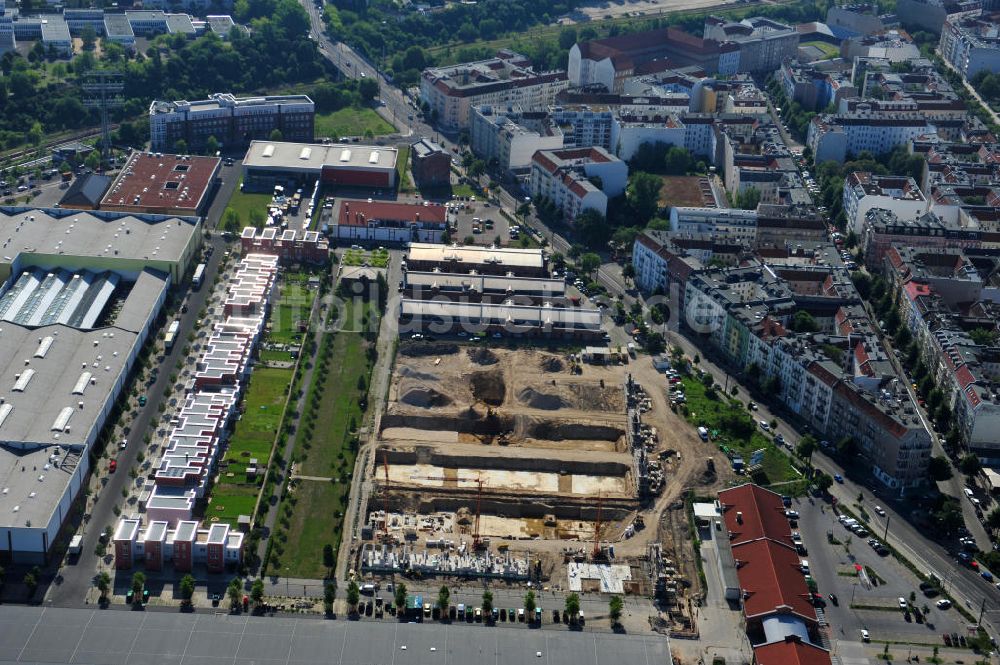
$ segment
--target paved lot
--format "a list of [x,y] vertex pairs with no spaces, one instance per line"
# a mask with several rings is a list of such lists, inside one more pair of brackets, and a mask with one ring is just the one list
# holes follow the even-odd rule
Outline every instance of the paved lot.
[[[874,641],[885,640],[925,643],[940,642],[940,633],[965,630],[960,617],[954,610],[941,611],[934,606],[935,599],[926,598],[919,590],[916,577],[891,556],[881,557],[866,543],[867,538],[860,538],[850,532],[837,521],[831,510],[818,502],[811,504],[805,499],[799,499],[794,508],[800,512],[799,530],[807,549],[811,572],[823,596],[833,593],[838,596],[839,607],[828,602],[825,611],[833,635],[856,639],[862,628],[868,629]],[[898,597],[909,598],[911,592],[917,592],[917,607],[930,607],[929,623],[906,622],[901,611],[851,609],[851,605],[897,607]],[[838,573],[850,573],[855,563],[870,567],[885,582],[867,588],[856,576],[845,576]],[[827,541],[827,531],[831,531],[841,545],[830,545]],[[844,548],[850,537],[850,552]]]
[[[464,242],[464,239],[471,236],[477,245],[488,245],[493,244],[496,238],[500,238],[500,245],[510,244],[509,225],[505,217],[500,214],[500,209],[496,205],[478,201],[474,202],[467,202],[455,201],[456,204],[463,204],[464,208],[448,216],[453,225],[452,237],[455,242]],[[473,233],[473,218],[478,218],[483,221],[492,220],[494,228],[490,229],[481,226],[481,233]]]
[[347,663],[362,665],[494,662],[498,665],[522,665],[533,661],[549,665],[650,665],[670,662],[666,638],[592,634],[556,633],[525,628],[451,627],[439,625],[393,624],[294,619],[50,608],[0,607],[0,662],[25,662],[160,665],[217,665]]

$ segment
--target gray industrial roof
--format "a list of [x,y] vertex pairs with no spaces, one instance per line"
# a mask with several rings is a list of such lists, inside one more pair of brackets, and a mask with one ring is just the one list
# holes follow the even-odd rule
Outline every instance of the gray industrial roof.
[[78,207],[89,206],[96,207],[111,184],[112,179],[108,176],[97,174],[88,174],[75,180],[60,200],[60,206],[65,207],[69,206]]
[[179,33],[184,34],[194,34],[195,30],[190,16],[186,14],[167,14],[166,18],[168,29],[171,34]]
[[125,14],[121,13],[106,13],[104,18],[105,30],[109,38],[134,37],[134,33],[128,20]]
[[414,624],[374,621],[331,621],[318,618],[260,617],[222,613],[135,612],[11,605],[0,606],[0,644],[24,662],[73,663],[119,662],[129,649],[146,665],[186,662],[226,662],[238,665],[266,662],[306,665],[362,665],[394,662],[400,665],[435,665],[441,663],[495,663],[499,665],[671,665],[670,641],[662,635],[635,634],[623,635],[602,632],[530,629],[523,624],[510,627],[435,623]]
[[243,162],[245,168],[270,168],[286,170],[321,170],[324,166],[335,168],[359,168],[376,170],[395,169],[398,151],[395,147],[372,146],[353,144],[335,144],[325,145],[287,142],[253,141],[250,145]]
[[180,262],[197,228],[197,218],[171,218],[110,213],[0,207],[0,263],[11,263],[20,252],[49,255],[77,256],[112,259],[136,259],[160,262]]
[[[83,331],[60,324],[32,329],[0,320],[0,496],[0,525],[45,525],[66,489],[75,461],[85,454],[89,439],[118,383],[124,380],[128,360],[137,342],[137,333],[116,326]],[[158,299],[166,290],[166,277],[147,271],[140,275],[140,284],[128,296],[118,317],[137,329],[139,320],[147,320]],[[48,459],[55,452],[57,460]]]

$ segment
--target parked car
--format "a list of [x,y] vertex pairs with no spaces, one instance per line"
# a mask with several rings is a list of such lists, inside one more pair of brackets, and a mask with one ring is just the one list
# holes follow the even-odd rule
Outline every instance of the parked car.
[[935,604],[938,609],[945,610],[949,609],[951,606],[951,601],[947,599],[939,599]]
[[870,642],[870,635],[868,630],[866,629],[861,629],[860,632],[861,638],[863,642]]

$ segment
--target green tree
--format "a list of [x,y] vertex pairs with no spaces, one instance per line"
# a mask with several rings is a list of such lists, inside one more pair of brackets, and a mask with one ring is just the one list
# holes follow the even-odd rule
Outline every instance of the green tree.
[[794,316],[791,325],[792,331],[803,333],[812,333],[820,331],[819,325],[811,314],[804,310],[798,310]]
[[174,149],[175,153],[180,154],[187,154],[188,150],[188,143],[183,139],[178,139],[174,145]]
[[248,214],[250,226],[253,226],[259,230],[264,228],[266,220],[266,214],[260,209],[255,207],[250,209]]
[[333,580],[326,580],[324,584],[324,610],[327,615],[332,615],[335,596],[336,586]]
[[928,465],[928,473],[932,480],[937,481],[943,481],[952,478],[952,467],[947,457],[943,456],[934,456],[930,458]]
[[333,548],[331,544],[328,543],[323,546],[323,565],[328,569],[332,569],[335,565],[335,558]]
[[238,232],[241,226],[241,221],[239,213],[235,209],[227,207],[223,216],[222,226],[225,231],[234,232]]
[[28,591],[28,598],[33,597],[38,586],[38,578],[34,572],[28,571],[23,578],[23,583],[26,587]]
[[480,159],[474,159],[470,164],[468,168],[468,175],[473,178],[478,178],[485,174],[486,170],[486,164],[484,160]]
[[86,167],[96,172],[100,168],[101,162],[101,157],[99,152],[95,150],[90,153],[87,157],[85,161]]
[[205,154],[209,156],[214,156],[220,150],[220,146],[219,142],[214,135],[210,135],[206,141]]
[[280,129],[275,128],[271,131],[269,136],[269,140],[273,142],[278,142],[283,141],[283,134]]
[[637,222],[644,226],[654,215],[659,207],[659,194],[663,184],[662,179],[658,176],[640,171],[632,174],[629,178],[629,182],[626,191],[626,199],[634,213]]
[[250,598],[256,608],[262,604],[264,596],[264,584],[262,579],[255,579],[251,586],[250,594]]
[[690,170],[694,164],[694,158],[688,150],[682,147],[674,146],[667,151],[665,157],[665,170],[666,174],[679,176],[684,175]]
[[137,601],[141,600],[142,595],[146,579],[145,575],[140,571],[133,573],[131,580],[131,589]]
[[234,609],[238,608],[243,594],[243,586],[241,580],[238,578],[234,578],[229,584],[227,588],[227,593],[230,603],[231,608]]
[[822,492],[828,491],[832,486],[834,481],[830,475],[819,471],[813,478],[813,483],[818,490]]
[[100,594],[100,600],[103,604],[107,599],[108,593],[111,587],[111,580],[110,575],[105,571],[101,571],[96,577],[95,585]]
[[406,602],[407,590],[405,583],[399,583],[395,586],[394,593],[394,602],[397,608],[403,608]]
[[568,25],[560,30],[558,43],[560,48],[564,50],[569,50],[577,41],[578,35],[576,29]]
[[536,600],[534,591],[529,590],[524,597],[524,610],[527,615],[527,621],[533,621],[533,617],[536,607]]
[[959,468],[963,474],[970,477],[974,476],[980,472],[982,467],[978,457],[972,453],[968,453],[961,458],[959,462]]
[[975,343],[981,346],[994,346],[997,341],[997,331],[994,329],[988,329],[981,327],[976,327],[969,332],[969,335]]
[[565,610],[570,617],[571,621],[575,621],[578,616],[580,609],[580,596],[576,593],[571,593],[565,597]]
[[609,599],[609,616],[611,621],[612,627],[618,627],[623,611],[623,601],[621,596],[614,595]]
[[441,613],[443,619],[446,617],[450,601],[450,589],[446,586],[440,586],[437,602],[437,607]]
[[369,103],[377,97],[379,92],[379,85],[377,81],[371,78],[362,78],[358,86],[358,91],[363,103]]
[[807,463],[811,463],[811,458],[817,448],[817,443],[815,438],[810,435],[805,435],[800,440],[796,447],[796,454]]
[[72,172],[72,167],[67,160],[63,160],[59,167],[60,173]]
[[493,604],[494,602],[493,593],[488,589],[483,592],[482,597],[482,607],[484,614],[490,614],[493,609]]
[[985,526],[995,533],[1000,527],[1000,506],[990,511],[987,515],[985,521]]
[[577,216],[574,222],[574,227],[581,241],[589,248],[598,249],[606,247],[608,241],[611,236],[611,228],[606,219],[599,211],[591,208],[584,208]]
[[180,580],[179,587],[180,595],[183,603],[186,605],[190,604],[195,591],[196,583],[195,579],[191,574],[187,574]]
[[[356,581],[351,580],[348,586],[347,593],[347,600],[349,607],[353,609],[356,608],[360,600],[360,590]],[[405,594],[404,596],[404,605],[405,603]],[[397,591],[397,599],[398,597],[398,589]]]
[[751,187],[738,192],[734,197],[733,203],[734,207],[746,210],[755,210],[760,202],[761,198],[761,191],[755,187]]
[[601,259],[599,255],[595,253],[586,253],[579,258],[579,267],[582,272],[587,275],[591,275],[601,266]]

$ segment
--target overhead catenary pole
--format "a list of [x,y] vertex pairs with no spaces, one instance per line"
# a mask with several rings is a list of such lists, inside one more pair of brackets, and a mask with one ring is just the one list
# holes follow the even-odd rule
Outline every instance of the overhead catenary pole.
[[87,108],[97,109],[100,115],[101,127],[101,152],[102,162],[106,162],[111,149],[109,110],[121,107],[124,103],[123,91],[124,81],[121,73],[114,70],[95,70],[84,75],[81,84],[81,88],[84,94],[83,105]]

